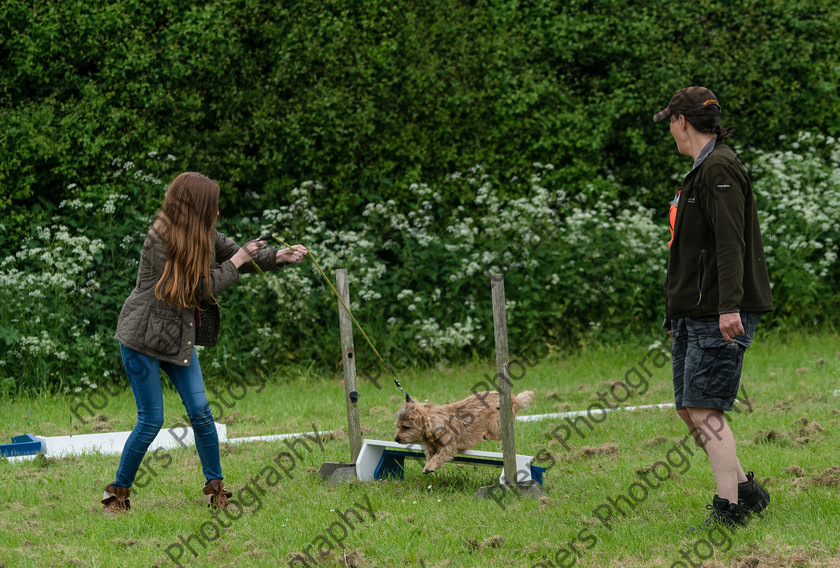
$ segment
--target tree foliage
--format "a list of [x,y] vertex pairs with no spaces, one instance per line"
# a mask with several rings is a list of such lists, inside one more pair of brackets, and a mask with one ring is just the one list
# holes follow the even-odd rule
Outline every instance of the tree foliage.
[[13,0],[0,5],[0,102],[4,127],[0,133],[0,208],[6,229],[3,240],[16,241],[30,230],[31,222],[68,196],[68,181],[83,187],[103,181],[103,167],[113,159],[154,151],[176,155],[181,169],[201,170],[223,183],[226,212],[254,211],[286,202],[288,190],[305,180],[318,180],[331,190],[318,197],[321,206],[343,224],[370,201],[402,197],[408,184],[479,164],[507,174],[523,173],[533,160],[556,163],[571,185],[613,178],[630,194],[647,193],[649,205],[659,200],[678,159],[667,136],[650,119],[679,87],[695,83],[710,86],[723,102],[725,120],[735,124],[740,143],[761,148],[778,135],[800,130],[839,134],[840,10],[831,2],[705,2],[503,1],[430,0],[426,2],[217,0],[206,3],[152,0],[99,3]]

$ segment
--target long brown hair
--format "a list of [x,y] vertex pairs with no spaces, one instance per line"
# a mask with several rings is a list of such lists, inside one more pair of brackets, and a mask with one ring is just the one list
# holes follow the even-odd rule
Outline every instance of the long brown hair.
[[177,176],[168,187],[163,205],[151,229],[165,242],[166,260],[164,271],[155,288],[155,296],[171,304],[187,308],[197,306],[196,290],[202,278],[205,284],[206,299],[216,302],[209,287],[209,273],[214,254],[214,243],[218,213],[219,187],[217,183],[202,174],[194,172],[186,172]]

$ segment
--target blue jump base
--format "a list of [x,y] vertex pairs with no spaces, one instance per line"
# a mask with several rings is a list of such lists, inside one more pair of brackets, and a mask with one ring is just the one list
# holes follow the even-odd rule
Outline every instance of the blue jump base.
[[[416,451],[388,449],[384,449],[381,457],[374,471],[375,479],[379,480],[389,478],[404,479],[404,461],[406,457],[410,458],[425,459],[425,453]],[[458,455],[451,461],[455,462],[479,465],[486,465],[503,467],[503,459],[498,459],[482,458],[478,457]],[[536,481],[541,485],[543,484],[543,474],[547,468],[531,465],[530,464],[531,478]]]
[[9,457],[39,454],[42,450],[42,442],[36,439],[35,435],[29,434],[12,437],[12,443],[0,445],[0,454],[4,457]]

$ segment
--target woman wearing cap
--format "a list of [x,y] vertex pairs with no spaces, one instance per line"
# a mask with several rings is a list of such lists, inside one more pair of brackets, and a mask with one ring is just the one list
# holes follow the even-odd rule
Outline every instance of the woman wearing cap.
[[671,237],[666,282],[666,310],[665,327],[673,337],[673,375],[676,410],[710,460],[717,488],[706,524],[719,523],[731,526],[746,524],[749,514],[761,512],[769,504],[769,494],[755,481],[753,472],[745,473],[737,455],[734,438],[723,412],[730,411],[739,389],[743,356],[751,341],[761,314],[774,309],[755,203],[750,180],[743,166],[734,153],[723,141],[732,130],[720,128],[721,106],[715,94],[705,87],[691,86],[680,90],[672,96],[667,107],[654,116],[654,123],[667,119],[679,152],[694,159],[694,163],[672,203],[670,214]]

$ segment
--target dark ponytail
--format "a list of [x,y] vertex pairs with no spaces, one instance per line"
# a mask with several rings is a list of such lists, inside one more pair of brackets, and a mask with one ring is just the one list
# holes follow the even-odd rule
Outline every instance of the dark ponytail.
[[734,127],[725,128],[721,127],[720,120],[720,109],[715,105],[710,105],[704,108],[705,112],[690,115],[684,114],[686,119],[698,132],[714,134],[718,143],[722,141],[734,131]]
[[720,125],[718,119],[718,124],[714,125],[713,132],[716,136],[717,142],[721,142],[734,131],[735,127],[722,128]]

